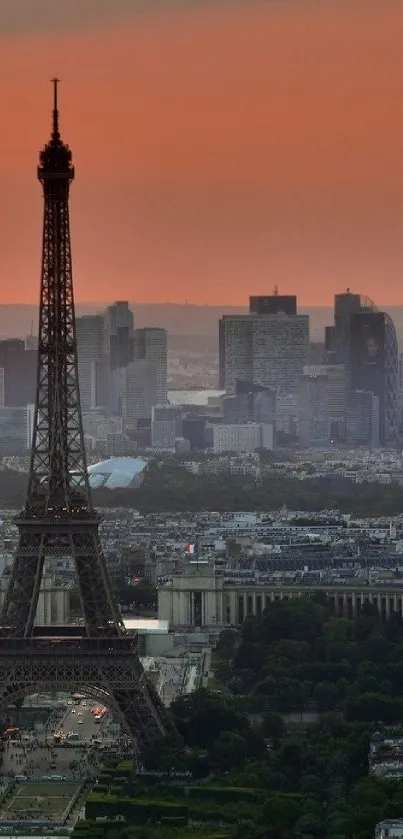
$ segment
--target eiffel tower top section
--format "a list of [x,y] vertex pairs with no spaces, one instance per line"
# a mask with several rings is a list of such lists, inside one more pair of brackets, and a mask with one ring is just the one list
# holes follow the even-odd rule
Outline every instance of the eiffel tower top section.
[[52,129],[50,139],[40,154],[38,178],[43,187],[44,202],[43,240],[38,343],[38,371],[31,460],[26,507],[23,516],[50,517],[57,521],[71,519],[71,527],[77,519],[99,520],[92,507],[87,471],[79,392],[69,213],[69,187],[74,177],[71,151],[61,138],[59,128],[58,95],[58,79],[53,79],[54,95]]
[[59,80],[55,78],[52,80],[53,88],[53,97],[52,130],[50,138],[48,142],[40,153],[40,164],[38,168],[38,178],[43,185],[45,194],[53,192],[54,188],[55,182],[59,184],[59,190],[63,183],[68,195],[69,184],[74,178],[74,169],[72,163],[72,153],[68,146],[62,141],[59,129],[58,90]]

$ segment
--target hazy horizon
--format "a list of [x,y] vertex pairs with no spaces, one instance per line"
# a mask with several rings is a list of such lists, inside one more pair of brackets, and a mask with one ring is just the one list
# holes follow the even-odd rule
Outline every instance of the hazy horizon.
[[[215,305],[205,306],[193,304],[167,303],[143,303],[129,301],[134,313],[135,327],[156,326],[166,328],[169,336],[198,337],[205,337],[210,344],[215,342],[218,349],[218,320],[221,314],[249,311],[246,306]],[[0,337],[18,337],[30,334],[32,327],[34,335],[37,333],[38,317],[38,306],[34,304],[0,304]],[[333,306],[306,307],[300,306],[298,311],[310,315],[310,341],[324,341],[324,327],[333,323]],[[76,316],[101,312],[108,305],[108,301],[102,302],[96,301],[76,304]],[[403,305],[384,307],[394,320],[398,337],[403,341]]]

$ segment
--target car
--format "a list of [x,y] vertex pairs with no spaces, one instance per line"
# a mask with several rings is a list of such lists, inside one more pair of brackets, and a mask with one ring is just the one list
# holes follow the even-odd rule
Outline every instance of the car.
[[82,719],[79,719],[78,721],[78,725],[82,725],[84,724]]

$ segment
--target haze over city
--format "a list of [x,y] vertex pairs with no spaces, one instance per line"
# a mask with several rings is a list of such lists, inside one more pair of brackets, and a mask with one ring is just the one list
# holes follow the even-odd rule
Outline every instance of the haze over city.
[[282,293],[297,293],[301,306],[331,305],[334,292],[350,286],[370,295],[381,306],[401,303],[403,188],[401,157],[403,130],[401,99],[403,8],[400,0],[307,0],[276,2],[157,2],[71,2],[66,7],[46,0],[33,4],[22,0],[3,0],[0,13],[0,92],[2,104],[2,152],[0,164],[0,198],[2,302],[37,303],[40,260],[40,198],[35,177],[36,154],[50,128],[51,91],[46,82],[55,72],[62,80],[60,95],[62,135],[73,149],[77,176],[72,192],[72,238],[77,301],[103,301],[118,297],[143,302],[186,301],[201,304],[245,305],[248,292],[267,293],[277,283]]

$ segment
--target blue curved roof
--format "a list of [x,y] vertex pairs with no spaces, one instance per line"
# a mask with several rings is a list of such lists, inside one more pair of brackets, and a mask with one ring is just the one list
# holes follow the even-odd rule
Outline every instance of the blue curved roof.
[[108,459],[88,467],[89,481],[92,488],[106,487],[111,489],[128,487],[138,478],[147,466],[147,462],[141,458],[135,458],[127,456]]

